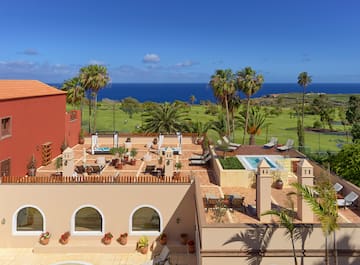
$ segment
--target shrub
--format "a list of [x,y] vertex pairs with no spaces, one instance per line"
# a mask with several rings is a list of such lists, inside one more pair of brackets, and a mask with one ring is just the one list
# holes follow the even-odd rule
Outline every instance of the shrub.
[[224,170],[225,169],[245,169],[241,162],[235,157],[228,157],[224,158],[219,158],[219,160]]

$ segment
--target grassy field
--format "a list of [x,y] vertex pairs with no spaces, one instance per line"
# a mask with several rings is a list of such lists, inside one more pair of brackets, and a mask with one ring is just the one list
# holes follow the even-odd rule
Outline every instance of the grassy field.
[[[101,102],[98,106],[97,115],[97,130],[100,132],[110,132],[117,131],[121,133],[127,133],[134,132],[142,123],[142,117],[141,113],[135,113],[132,118],[120,109],[120,103],[113,104]],[[256,144],[261,145],[267,142],[273,136],[277,137],[281,144],[286,143],[287,139],[295,139],[295,147],[297,144],[297,135],[296,128],[297,118],[290,115],[293,109],[282,107],[282,113],[278,116],[268,116],[265,123],[269,125],[263,128],[260,134],[256,136]],[[312,153],[331,151],[332,152],[338,152],[343,144],[352,140],[347,138],[343,133],[344,127],[335,124],[334,128],[339,133],[324,133],[305,131],[305,137],[306,151]],[[189,116],[192,121],[207,121],[217,119],[213,115],[205,114],[205,106],[201,105],[194,105],[189,108]],[[304,123],[305,127],[312,127],[315,120],[319,120],[318,115],[306,115]],[[344,104],[348,101],[349,95],[335,95],[337,96],[328,95],[336,102]],[[88,109],[84,107],[83,123],[83,127],[87,132],[88,126]],[[285,104],[289,106],[288,104],[295,101],[299,95],[295,94],[287,94]],[[239,128],[235,132],[235,142],[242,142],[243,130]],[[215,142],[219,137],[215,131],[210,130],[208,135]],[[248,144],[248,135],[245,141]],[[69,105],[67,109],[73,109]]]

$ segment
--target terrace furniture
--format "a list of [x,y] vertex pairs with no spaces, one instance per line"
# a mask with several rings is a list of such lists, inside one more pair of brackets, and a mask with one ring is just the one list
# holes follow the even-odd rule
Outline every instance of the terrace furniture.
[[156,167],[155,165],[147,165],[144,172],[146,174],[147,173],[148,174],[152,174],[153,170],[154,171]]
[[76,166],[75,167],[75,172],[79,174],[81,174],[85,173],[86,170],[84,166],[82,165],[78,165]]
[[269,142],[265,144],[264,143],[264,148],[271,148],[275,146],[277,144],[278,140],[276,137],[272,137],[270,141],[271,142]]
[[92,174],[100,174],[102,170],[103,170],[105,166],[93,165],[89,166],[86,167],[86,171],[89,175]]
[[206,157],[210,155],[210,153],[208,149],[203,155],[194,155],[189,158],[190,162],[192,160],[202,160],[206,158]]
[[239,148],[241,145],[242,144],[235,143],[230,141],[230,140],[227,136],[223,136],[222,138],[227,145],[233,147]]
[[339,183],[335,183],[333,186],[334,190],[335,188],[336,193],[340,192],[343,188],[343,186]]
[[206,165],[211,158],[211,155],[208,155],[205,159],[193,160],[190,161],[189,165]]
[[281,151],[285,151],[289,150],[293,147],[294,143],[294,140],[292,139],[288,139],[285,145],[281,146],[279,146],[278,145],[277,150]]
[[245,197],[234,194],[231,203],[233,209],[236,209],[241,211],[246,212],[246,208],[244,204],[244,201]]
[[352,206],[357,199],[358,199],[359,195],[352,191],[342,199],[337,199],[337,203],[338,207],[344,207],[344,208]]
[[215,208],[217,204],[220,199],[220,198],[215,195],[211,193],[206,193],[205,198],[205,211],[209,211],[207,210]]
[[217,139],[217,141],[216,149],[226,152],[230,152],[234,151],[238,149],[239,148],[234,146],[228,145],[228,144],[224,142],[219,139],[218,141]]

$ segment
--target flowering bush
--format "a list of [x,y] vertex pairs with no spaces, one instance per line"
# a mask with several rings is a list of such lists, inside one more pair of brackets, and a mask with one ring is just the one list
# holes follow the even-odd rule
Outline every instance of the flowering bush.
[[106,239],[112,239],[113,237],[112,233],[109,232],[105,234],[104,237]]

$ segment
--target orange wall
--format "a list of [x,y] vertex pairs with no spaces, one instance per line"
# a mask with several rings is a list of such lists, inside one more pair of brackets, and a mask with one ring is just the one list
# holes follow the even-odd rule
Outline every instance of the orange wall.
[[65,136],[65,106],[66,94],[60,95],[38,97],[4,101],[0,101],[0,117],[10,116],[12,120],[12,133],[11,137],[0,140],[0,161],[11,158],[11,175],[22,175],[26,174],[27,170],[26,166],[32,154],[36,156],[37,166],[41,166],[42,158],[41,145],[47,142],[52,142],[52,158],[60,153],[60,148]]
[[69,146],[73,146],[77,144],[78,144],[79,134],[79,133],[81,129],[81,112],[78,110],[74,110],[66,113],[65,120],[65,131],[66,141],[68,145]]

